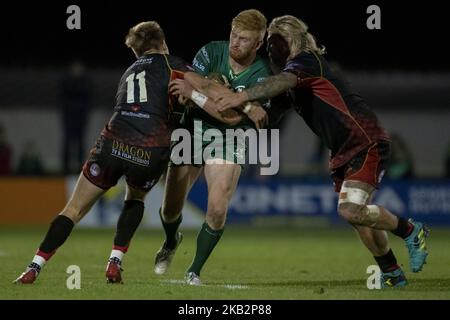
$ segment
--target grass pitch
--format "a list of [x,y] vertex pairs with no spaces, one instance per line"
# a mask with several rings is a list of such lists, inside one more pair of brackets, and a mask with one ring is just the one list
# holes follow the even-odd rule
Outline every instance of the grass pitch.
[[[106,229],[81,229],[75,228],[71,236],[46,266],[35,284],[27,286],[12,285],[12,281],[25,269],[47,229],[11,228],[1,227],[0,232],[0,299],[145,299],[180,300],[223,299],[246,300],[284,299],[450,299],[450,229],[433,229],[428,242],[429,252],[428,263],[420,274],[415,274],[409,271],[406,248],[400,239],[390,234],[391,245],[406,273],[410,284],[405,289],[367,290],[366,283],[368,276],[366,270],[369,265],[375,264],[372,257],[359,241],[351,228],[332,229],[260,228],[227,227],[221,240],[202,271],[201,277],[204,285],[200,287],[186,286],[182,281],[185,270],[193,259],[197,231],[184,231],[184,239],[167,274],[160,276],[153,274],[153,261],[155,253],[163,241],[162,230],[138,230],[123,263],[124,285],[106,285],[104,273],[107,259],[110,252],[114,231]],[[66,281],[69,276],[65,271],[69,265],[78,265],[81,269],[81,290],[70,290],[66,288]]]

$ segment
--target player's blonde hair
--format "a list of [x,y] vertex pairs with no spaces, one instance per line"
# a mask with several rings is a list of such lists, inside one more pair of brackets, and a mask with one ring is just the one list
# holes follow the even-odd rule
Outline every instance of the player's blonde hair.
[[237,28],[242,30],[259,32],[260,36],[259,40],[262,41],[264,38],[267,26],[267,20],[265,16],[258,10],[254,9],[248,9],[250,10],[245,10],[241,12],[235,17],[233,19],[231,24],[232,28]]
[[138,56],[142,55],[146,51],[153,49],[159,49],[163,45],[165,38],[164,32],[160,26],[156,21],[147,21],[145,22],[141,22],[129,29],[129,31],[125,38],[125,44],[134,50]]
[[268,32],[272,34],[278,34],[282,36],[286,41],[288,41],[291,53],[300,51],[313,52],[317,54],[321,55],[325,53],[325,47],[323,46],[319,47],[316,42],[315,38],[312,34],[308,32],[308,26],[301,20],[293,16],[289,15],[284,15],[273,19],[268,28]]

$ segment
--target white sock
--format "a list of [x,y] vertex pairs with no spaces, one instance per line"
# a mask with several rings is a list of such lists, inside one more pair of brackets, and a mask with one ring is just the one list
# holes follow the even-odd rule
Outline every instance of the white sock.
[[41,256],[37,255],[35,255],[32,261],[32,263],[34,263],[38,264],[41,268],[45,265],[47,261]]
[[110,259],[113,258],[118,258],[121,262],[122,260],[124,255],[124,251],[123,253],[122,251],[113,249],[111,252]]

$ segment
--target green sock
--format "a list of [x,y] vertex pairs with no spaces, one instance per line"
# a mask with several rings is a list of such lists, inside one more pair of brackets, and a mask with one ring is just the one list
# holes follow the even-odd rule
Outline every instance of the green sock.
[[197,237],[197,244],[196,253],[193,261],[187,272],[193,272],[199,275],[202,268],[212,251],[220,239],[223,233],[224,229],[216,230],[212,230],[205,221]]
[[176,236],[178,229],[178,228],[182,221],[182,217],[181,213],[180,216],[173,222],[168,223],[164,222],[164,221],[161,214],[161,208],[159,211],[160,218],[166,235],[166,239],[164,245],[164,247],[169,249],[173,249],[175,248],[177,244],[177,240]]

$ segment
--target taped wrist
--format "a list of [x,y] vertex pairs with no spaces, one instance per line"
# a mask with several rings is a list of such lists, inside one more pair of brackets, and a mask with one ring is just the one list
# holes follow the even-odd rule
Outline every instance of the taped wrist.
[[243,110],[244,113],[247,114],[253,109],[253,106],[250,102],[246,104]]
[[206,102],[208,99],[209,98],[195,90],[192,90],[191,96],[191,100],[197,104],[200,108],[203,108],[206,103]]

